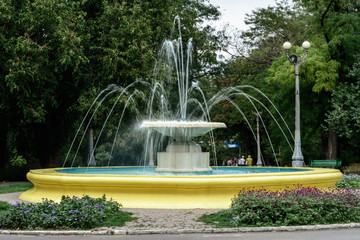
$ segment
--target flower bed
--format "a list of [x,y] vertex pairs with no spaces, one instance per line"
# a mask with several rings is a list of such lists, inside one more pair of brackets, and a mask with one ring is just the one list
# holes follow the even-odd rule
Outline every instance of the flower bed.
[[45,198],[42,203],[37,204],[27,203],[16,203],[11,206],[8,212],[0,216],[0,228],[15,229],[87,229],[102,225],[103,222],[112,217],[117,216],[124,212],[120,211],[121,204],[114,201],[107,201],[105,195],[101,198],[92,198],[88,196],[85,196],[81,198],[75,197],[63,196],[59,204]]
[[300,225],[323,224],[360,222],[360,201],[359,194],[352,189],[345,189],[331,188],[324,190],[313,187],[303,187],[299,186],[283,191],[268,191],[264,189],[257,190],[251,189],[244,189],[234,198],[230,209],[224,210],[214,214],[201,216],[200,220],[220,227],[261,226],[281,226]]

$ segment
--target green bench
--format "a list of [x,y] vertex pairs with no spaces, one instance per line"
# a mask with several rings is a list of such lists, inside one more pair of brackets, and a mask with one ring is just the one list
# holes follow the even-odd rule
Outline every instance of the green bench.
[[340,169],[342,165],[342,161],[341,159],[331,160],[314,160],[310,159],[310,167],[332,167],[338,169]]

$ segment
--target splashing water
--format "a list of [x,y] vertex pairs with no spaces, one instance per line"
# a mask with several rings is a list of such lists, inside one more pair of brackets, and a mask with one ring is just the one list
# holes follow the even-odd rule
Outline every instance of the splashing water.
[[[211,123],[211,110],[218,104],[222,102],[229,102],[244,119],[256,141],[258,141],[249,121],[242,110],[240,105],[236,104],[235,99],[243,98],[249,102],[259,116],[268,139],[277,165],[279,166],[271,139],[259,110],[265,110],[270,116],[282,132],[291,150],[292,146],[293,136],[283,117],[275,106],[265,94],[255,87],[248,85],[229,87],[224,88],[208,99],[198,84],[190,81],[192,59],[191,55],[193,47],[191,38],[187,43],[186,49],[184,49],[180,28],[180,17],[175,17],[174,26],[178,26],[177,38],[172,40],[165,40],[160,50],[159,59],[155,65],[152,83],[142,80],[137,80],[125,87],[110,85],[98,94],[87,111],[77,131],[65,158],[63,168],[69,159],[72,151],[75,151],[70,166],[74,165],[76,157],[79,153],[86,134],[92,127],[94,120],[99,113],[103,114],[102,107],[110,102],[112,105],[107,114],[100,129],[96,135],[96,142],[88,156],[93,156],[102,136],[108,134],[105,130],[113,114],[118,118],[114,126],[115,132],[111,134],[114,138],[106,156],[106,165],[110,165],[116,147],[119,143],[120,135],[123,125],[129,125],[129,111],[133,119],[138,123],[145,120],[151,122],[184,122],[188,123],[199,122]],[[138,164],[147,165],[152,165],[157,152],[161,151],[166,146],[174,141],[174,134],[160,134],[154,133],[152,128],[140,130],[144,144],[142,154],[137,154]],[[192,137],[197,136],[189,133],[189,129],[185,130],[181,127],[181,131],[185,132],[183,137],[189,143]],[[214,142],[213,127],[208,128],[210,142]],[[212,144],[212,153],[216,163],[216,146]],[[275,110],[275,116],[271,110],[264,104],[270,104],[271,108]],[[79,143],[75,148],[75,141],[80,138]],[[140,131],[135,128],[134,134]],[[280,126],[285,126],[286,131]],[[249,93],[255,91],[255,95]],[[125,124],[124,119],[128,120]]]

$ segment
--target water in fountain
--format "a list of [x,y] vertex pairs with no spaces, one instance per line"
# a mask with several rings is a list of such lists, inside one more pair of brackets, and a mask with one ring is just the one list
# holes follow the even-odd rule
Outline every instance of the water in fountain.
[[[241,106],[237,105],[234,100],[239,98],[243,98],[250,102],[255,112],[259,115],[272,150],[277,164],[276,154],[266,127],[260,113],[260,109],[264,109],[270,115],[282,132],[292,150],[292,146],[286,134],[281,126],[285,124],[287,132],[293,137],[283,118],[272,102],[259,90],[251,86],[242,86],[228,87],[221,90],[208,100],[198,84],[190,81],[191,71],[192,38],[187,43],[185,51],[180,29],[175,40],[165,40],[159,54],[159,59],[155,66],[153,79],[151,83],[142,80],[138,80],[125,87],[110,85],[96,97],[86,114],[72,142],[63,166],[70,160],[72,167],[86,135],[90,130],[92,123],[103,105],[108,102],[112,102],[112,106],[104,121],[102,127],[97,133],[97,138],[89,156],[93,156],[96,149],[100,143],[101,136],[106,132],[105,127],[109,124],[111,116],[117,115],[117,124],[113,124],[116,130],[113,135],[114,139],[106,155],[106,165],[110,165],[115,148],[118,144],[119,136],[124,124],[124,117],[129,110],[140,125],[141,131],[136,131],[146,138],[140,141],[145,142],[142,155],[137,154],[134,158],[139,160],[144,165],[153,165],[156,161],[159,171],[185,172],[190,171],[209,171],[209,153],[201,152],[201,147],[192,142],[192,138],[209,133],[209,140],[214,143],[213,129],[226,127],[224,123],[212,123],[210,113],[213,107],[223,101],[230,102],[245,120],[249,127],[255,140],[257,140],[249,121],[241,109]],[[270,103],[271,107],[275,109],[275,116],[261,100]],[[177,16],[174,21],[174,26],[180,27],[180,20]],[[213,149],[212,153],[216,163],[216,152],[215,145],[212,145]],[[72,160],[69,159],[70,152],[76,150]],[[80,138],[80,144],[74,149],[75,141]],[[248,92],[254,92],[261,97],[259,98]],[[145,110],[142,103],[147,103]],[[276,120],[279,116],[280,121]]]

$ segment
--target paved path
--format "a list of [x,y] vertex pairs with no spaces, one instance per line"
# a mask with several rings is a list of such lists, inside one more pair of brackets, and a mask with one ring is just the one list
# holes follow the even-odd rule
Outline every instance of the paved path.
[[19,199],[19,197],[22,192],[16,192],[14,193],[10,193],[0,194],[0,201],[5,201],[11,204],[13,204],[17,202],[26,202],[24,201]]

